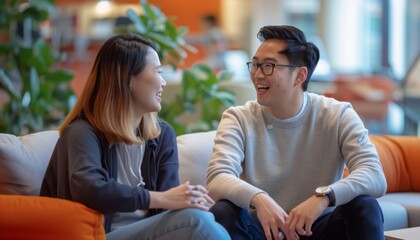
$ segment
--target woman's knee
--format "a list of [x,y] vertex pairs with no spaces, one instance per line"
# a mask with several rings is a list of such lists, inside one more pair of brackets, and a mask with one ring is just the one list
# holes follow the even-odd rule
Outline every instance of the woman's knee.
[[[222,225],[216,222],[213,214],[202,210],[191,208],[180,210],[175,214],[179,221],[188,222],[189,227],[193,230],[195,236],[203,236],[197,239],[230,239],[229,235]],[[192,238],[196,239],[196,237]]]
[[210,222],[214,222],[215,220],[213,214],[210,213],[199,209],[193,208],[186,208],[188,209],[184,209],[176,211],[175,215],[178,219],[179,218],[190,221],[191,223],[204,222],[202,223]]

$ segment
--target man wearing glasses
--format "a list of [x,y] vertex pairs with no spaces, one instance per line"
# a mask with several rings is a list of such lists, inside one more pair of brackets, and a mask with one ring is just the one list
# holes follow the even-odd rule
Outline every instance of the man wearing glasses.
[[[319,49],[312,43],[307,41],[303,32],[293,26],[266,26],[261,28],[257,36],[262,42],[251,61],[247,64],[257,95],[257,100],[248,102],[243,106],[233,107],[224,112],[218,129],[212,156],[207,173],[207,187],[212,198],[218,201],[212,209],[217,221],[227,229],[233,239],[359,239],[383,239],[383,218],[381,209],[375,198],[382,196],[386,190],[386,182],[376,150],[368,137],[368,131],[350,104],[307,92],[308,83],[319,59]],[[346,165],[349,170],[349,175],[343,179],[343,170]]]

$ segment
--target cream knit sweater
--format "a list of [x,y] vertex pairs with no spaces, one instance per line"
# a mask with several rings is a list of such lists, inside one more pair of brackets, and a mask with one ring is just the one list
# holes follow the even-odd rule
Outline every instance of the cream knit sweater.
[[[271,115],[267,108],[260,105],[255,101],[249,101],[244,106],[232,107],[224,112],[218,129],[212,156],[209,165],[207,175],[207,187],[215,200],[227,199],[243,208],[249,208],[250,202],[257,193],[266,192],[288,213],[296,206],[311,196],[317,186],[330,186],[334,191],[336,198],[336,206],[344,204],[350,201],[358,195],[382,196],[386,190],[386,182],[376,149],[368,137],[368,131],[364,126],[361,120],[349,103],[340,102],[323,96],[305,92],[306,103],[298,116],[286,121],[275,118]],[[345,164],[350,169],[350,175],[342,180],[343,171]]]

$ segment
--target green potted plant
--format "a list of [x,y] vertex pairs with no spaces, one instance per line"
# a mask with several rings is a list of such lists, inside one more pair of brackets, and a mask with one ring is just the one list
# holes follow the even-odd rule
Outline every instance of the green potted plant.
[[58,68],[58,63],[63,59],[63,55],[52,48],[49,43],[39,36],[40,31],[39,27],[42,22],[48,18],[50,12],[53,8],[53,0],[22,1],[16,0],[14,1],[0,1],[0,34],[1,38],[0,47],[0,87],[5,103],[1,106],[0,119],[0,132],[18,135],[31,132],[35,132],[57,126],[71,108],[71,100],[75,97],[70,82],[73,77],[73,72]]
[[[216,75],[212,69],[208,65],[202,64],[196,64],[190,69],[183,71],[181,86],[181,92],[176,94],[174,100],[170,102],[162,102],[162,109],[159,114],[161,118],[166,120],[174,127],[175,131],[178,135],[191,132],[207,131],[216,129],[220,120],[222,111],[229,107],[234,105],[236,100],[235,96],[232,92],[220,87],[220,82],[229,81],[233,76],[227,72],[222,72]],[[198,120],[192,122],[184,120],[198,115]]]
[[[216,128],[218,124],[223,110],[235,104],[235,95],[231,92],[220,87],[221,82],[230,80],[233,75],[223,71],[217,75],[209,66],[202,64],[197,64],[190,69],[184,70],[182,74],[181,85],[181,91],[177,93],[174,100],[170,102],[162,102],[162,109],[159,114],[159,117],[170,123],[174,128],[178,135],[190,132],[212,130]],[[130,20],[132,24],[114,29],[117,32],[132,32],[140,34],[152,40],[156,43],[158,53],[163,62],[170,65],[175,69],[182,63],[187,54],[187,51],[194,52],[195,48],[188,44],[183,37],[189,30],[185,27],[176,27],[173,22],[174,18],[169,18],[155,6],[149,3],[145,0],[141,0],[140,6],[143,11],[140,15],[131,10],[127,10],[127,16]],[[199,117],[196,121],[189,123],[182,120],[194,114],[197,115],[197,112]]]

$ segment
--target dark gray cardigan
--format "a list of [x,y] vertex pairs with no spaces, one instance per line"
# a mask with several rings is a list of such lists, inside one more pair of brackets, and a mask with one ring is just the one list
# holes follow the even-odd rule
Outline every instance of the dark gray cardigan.
[[[146,142],[145,152],[141,168],[142,175],[146,186],[133,188],[127,185],[117,183],[117,172],[116,150],[115,146],[110,146],[106,140],[85,120],[79,119],[69,125],[63,132],[58,140],[45,174],[41,188],[40,195],[61,198],[79,202],[105,215],[105,231],[110,232],[112,212],[131,212],[138,209],[148,209],[150,204],[149,190],[158,191],[164,191],[180,184],[178,172],[179,167],[176,136],[171,126],[165,122],[160,122],[161,132],[160,137]],[[150,216],[163,210],[157,209],[149,209]]]

